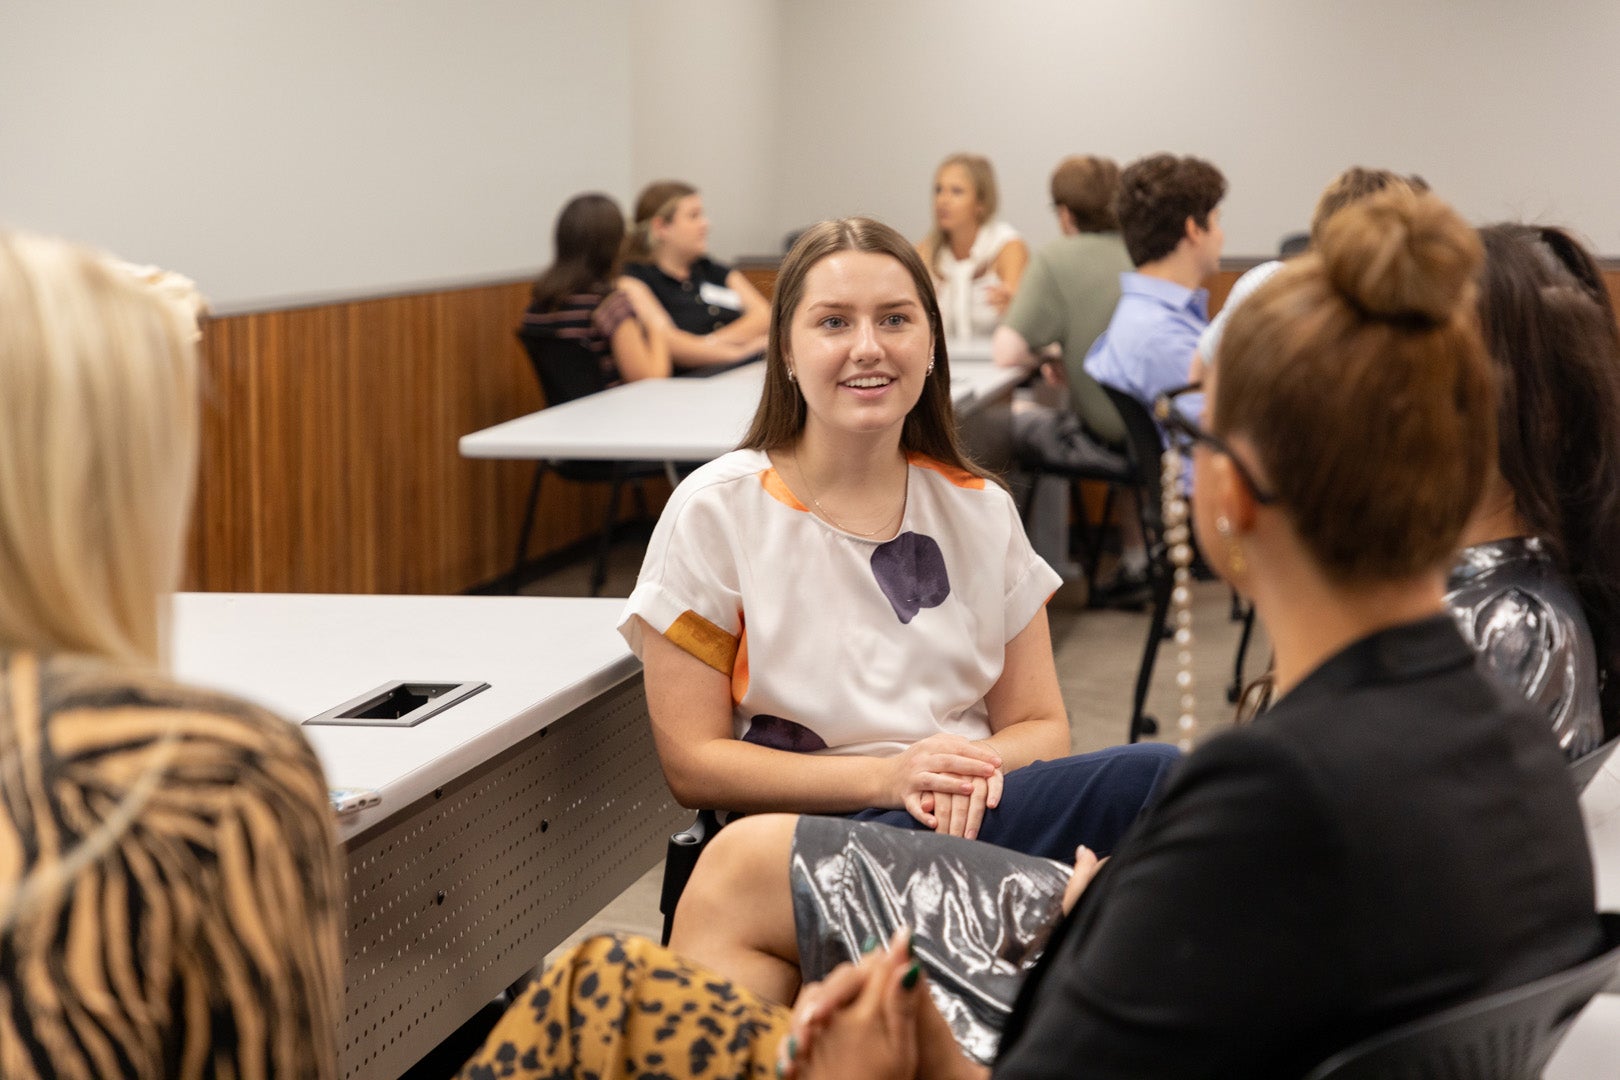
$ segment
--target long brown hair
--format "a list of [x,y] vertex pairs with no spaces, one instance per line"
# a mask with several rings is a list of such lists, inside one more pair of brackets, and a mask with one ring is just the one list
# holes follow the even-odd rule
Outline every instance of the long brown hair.
[[793,318],[803,300],[806,276],[811,268],[825,258],[846,250],[888,255],[901,263],[912,278],[934,339],[934,373],[926,379],[922,395],[904,420],[900,448],[907,453],[917,453],[985,478],[993,478],[968,458],[958,440],[950,389],[950,369],[939,306],[930,275],[918,254],[898,231],[872,219],[857,217],[821,222],[803,232],[781,264],[773,299],[766,356],[765,383],[759,406],[740,448],[772,451],[794,445],[802,433],[808,416],[804,399],[787,376],[786,352]]
[[1603,714],[1610,734],[1620,718],[1620,429],[1620,330],[1598,265],[1581,243],[1564,229],[1503,223],[1479,230],[1487,258],[1481,274],[1480,323],[1500,376],[1499,465],[1519,513],[1573,585],[1592,632],[1603,677]]
[[531,302],[538,311],[556,311],[567,296],[585,292],[605,292],[609,290],[625,230],[623,215],[614,201],[602,193],[587,193],[572,198],[560,213],[555,226],[554,263],[540,274],[531,290]]

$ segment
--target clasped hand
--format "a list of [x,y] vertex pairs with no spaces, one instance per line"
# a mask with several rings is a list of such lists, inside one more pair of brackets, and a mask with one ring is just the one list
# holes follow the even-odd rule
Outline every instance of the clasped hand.
[[898,801],[915,819],[938,833],[976,839],[986,811],[1000,804],[1004,781],[1001,755],[987,744],[948,734],[935,734],[917,742],[892,759],[894,791]]
[[871,1080],[909,1080],[917,1076],[943,1077],[961,1074],[957,1066],[964,1063],[947,1026],[929,998],[919,964],[912,958],[908,931],[903,928],[897,931],[887,950],[868,950],[856,964],[840,964],[821,981],[804,987],[795,1006],[789,1034],[779,1047],[778,1074],[798,1080],[859,1076]]

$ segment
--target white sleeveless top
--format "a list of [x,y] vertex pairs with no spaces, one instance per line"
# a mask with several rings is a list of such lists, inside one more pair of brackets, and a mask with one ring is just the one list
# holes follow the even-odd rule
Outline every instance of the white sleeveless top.
[[988,338],[1001,318],[988,297],[988,289],[1003,283],[992,266],[1006,244],[1020,238],[1018,232],[1005,222],[997,220],[982,224],[966,258],[957,260],[948,243],[942,244],[937,255],[935,269],[941,280],[935,280],[947,339]]

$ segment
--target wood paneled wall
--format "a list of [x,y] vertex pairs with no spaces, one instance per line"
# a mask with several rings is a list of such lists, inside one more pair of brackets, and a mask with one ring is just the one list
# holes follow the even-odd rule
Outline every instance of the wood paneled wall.
[[[527,281],[217,318],[205,327],[202,465],[185,588],[200,590],[413,593],[453,593],[496,578],[509,564],[533,467],[528,463],[465,460],[456,451],[459,436],[539,408],[542,401],[529,365],[512,332],[527,302]],[[553,552],[594,534],[606,505],[604,490],[547,477],[530,554]],[[1231,261],[1209,282],[1212,310],[1218,310],[1233,282],[1252,261]],[[751,264],[748,275],[769,296],[775,268]],[[1610,290],[1620,299],[1620,263],[1604,261]],[[668,488],[655,480],[648,490],[656,507]]]
[[[460,435],[534,410],[543,404],[533,374],[513,332],[527,301],[527,282],[216,318],[205,327],[202,462],[186,588],[205,590],[411,593],[453,593],[498,576],[510,562],[533,465],[461,459],[456,448]],[[530,552],[539,556],[590,535],[599,524],[606,492],[547,477]]]

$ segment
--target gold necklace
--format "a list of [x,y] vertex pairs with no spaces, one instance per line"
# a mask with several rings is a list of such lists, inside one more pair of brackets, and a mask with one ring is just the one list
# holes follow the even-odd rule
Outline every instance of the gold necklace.
[[[796,447],[793,453],[793,465],[818,514],[831,524],[840,530],[867,539],[873,539],[888,531],[886,527],[893,517],[885,517],[878,528],[869,532],[865,532],[846,526],[829,513],[819,501],[807,476],[799,462]],[[906,466],[905,479],[899,511],[899,515],[902,522],[909,495],[909,461]]]

